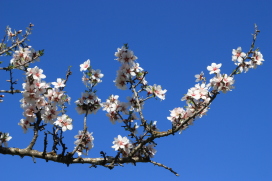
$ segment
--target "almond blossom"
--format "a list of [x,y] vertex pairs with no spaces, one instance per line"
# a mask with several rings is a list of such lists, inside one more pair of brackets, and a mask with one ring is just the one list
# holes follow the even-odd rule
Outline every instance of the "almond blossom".
[[221,62],[220,64],[212,63],[210,67],[209,65],[207,68],[208,71],[210,71],[210,74],[217,73],[221,72],[220,71],[220,67],[222,66]]
[[56,119],[58,115],[60,112],[61,111],[57,111],[57,106],[53,104],[54,105],[48,105],[44,107],[44,113],[42,115],[42,119],[43,119],[45,123],[49,123],[48,122],[52,124],[53,124],[54,119]]
[[112,124],[115,124],[116,121],[120,122],[122,121],[120,116],[119,113],[119,112],[123,112],[124,114],[128,114],[128,110],[127,109],[129,105],[128,104],[128,103],[121,102],[118,100],[119,96],[117,95],[112,95],[105,101],[107,102],[102,103],[103,110],[109,112],[106,115],[110,120]]
[[195,75],[196,81],[197,82],[202,81],[206,81],[204,75],[204,73],[202,72],[199,74]]
[[32,122],[27,120],[27,119],[21,119],[19,123],[17,124],[20,126],[21,126],[25,134],[28,130],[28,128],[32,128],[34,126],[31,126],[30,122]]
[[170,110],[170,117],[167,117],[167,119],[171,121],[174,125],[178,123],[180,123],[180,119],[184,119],[183,118],[186,113],[186,112],[183,108],[177,107],[179,108],[175,108],[172,110]]
[[81,156],[82,154],[87,155],[89,150],[93,148],[94,147],[93,140],[94,142],[94,137],[91,135],[94,133],[90,133],[87,131],[85,132],[80,130],[78,133],[79,134],[73,137],[77,139],[74,143],[75,145],[79,145],[79,146],[76,152],[78,153],[78,156]]
[[64,85],[65,80],[60,79],[62,78],[57,78],[57,82],[52,82],[52,86],[53,84],[55,88],[65,87],[65,83]]
[[132,107],[134,111],[135,110],[137,112],[138,112],[143,109],[144,102],[142,101],[139,102],[140,105],[138,105],[136,100],[133,95],[132,97],[128,96],[127,96],[128,104],[128,105]]
[[73,119],[69,118],[66,114],[61,115],[63,116],[58,117],[56,121],[55,120],[54,124],[62,128],[63,133],[64,132],[68,129],[68,130],[72,130],[73,129],[72,120]]
[[117,138],[114,138],[113,144],[112,148],[116,150],[115,151],[119,150],[120,151],[124,151],[121,153],[125,153],[127,156],[130,152],[130,150],[133,146],[127,137],[123,137],[120,135],[119,134]]
[[43,71],[43,70],[38,68],[36,65],[34,68],[28,68],[26,74],[27,76],[31,76],[32,74],[33,78],[34,79],[35,79],[39,80],[47,77],[43,74],[42,75]]
[[124,46],[121,48],[122,49],[118,48],[116,53],[115,54],[116,58],[117,56],[116,60],[120,61],[122,63],[131,63],[137,59],[137,58],[131,50],[127,49],[128,48]]
[[226,91],[232,91],[230,90],[234,88],[233,83],[234,85],[234,81],[233,77],[231,77],[226,74],[220,75],[222,74],[218,74],[218,75],[211,79],[210,78],[210,83],[214,90],[221,91],[224,93],[228,92]]
[[159,85],[154,84],[153,86],[148,86],[147,85],[146,90],[148,94],[152,94],[156,96],[162,100],[166,99],[165,98],[165,93],[167,92],[166,88],[165,90],[162,90],[161,86]]
[[242,53],[242,49],[243,48],[239,47],[235,50],[236,49],[233,49],[232,54],[232,61],[237,61],[242,62],[244,58],[246,55],[243,51]]
[[25,69],[23,68],[29,66],[29,63],[34,61],[34,57],[36,58],[36,61],[39,61],[39,58],[37,57],[35,57],[37,54],[31,46],[26,47],[24,48],[20,46],[19,45],[19,49],[15,51],[14,50],[13,57],[10,61],[10,65],[11,63],[14,67],[18,67],[20,69]]
[[146,86],[147,82],[144,77],[145,73],[143,69],[143,68],[140,67],[140,64],[135,62],[135,61],[137,58],[132,51],[128,49],[127,44],[120,49],[121,48],[116,49],[119,51],[115,53],[115,56],[118,58],[114,60],[117,60],[122,64],[120,68],[117,72],[117,76],[115,80],[114,81],[117,88],[122,90],[126,90],[127,88],[126,84],[132,81],[137,80],[142,84]]
[[5,147],[8,147],[8,140],[9,142],[12,138],[13,137],[9,136],[9,133],[2,133],[0,137],[0,145],[1,147],[3,143]]
[[94,83],[101,83],[102,82],[101,78],[103,78],[104,74],[101,73],[101,70],[97,69],[98,70],[93,70],[92,68],[91,72],[92,76],[91,76],[93,84]]
[[126,79],[121,77],[122,76],[117,76],[116,80],[113,82],[115,82],[115,86],[118,88],[122,90],[126,90],[127,88],[126,83]]
[[76,101],[75,102],[77,106],[76,109],[79,114],[85,114],[88,109],[88,114],[96,113],[100,108],[102,106],[101,101],[102,100],[98,98],[94,92],[84,92],[81,97]]
[[82,64],[80,64],[80,71],[86,71],[90,66],[90,60],[89,59]]
[[252,68],[256,68],[258,64],[259,65],[262,65],[264,60],[263,58],[263,54],[262,56],[261,52],[257,51],[255,51],[252,58],[252,63],[251,61],[252,65]]

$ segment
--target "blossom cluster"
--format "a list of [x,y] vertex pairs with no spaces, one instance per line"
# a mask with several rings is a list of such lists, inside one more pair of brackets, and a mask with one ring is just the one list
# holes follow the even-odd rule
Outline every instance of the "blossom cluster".
[[[256,69],[258,65],[262,65],[264,60],[263,57],[263,56],[259,50],[256,50],[254,51],[252,56],[250,57],[248,57],[248,55],[246,53],[242,52],[242,48],[240,47],[236,48],[238,49],[233,49],[232,52],[232,61],[236,62],[235,63],[235,65],[239,66],[239,73],[242,73],[244,70],[245,74],[250,68],[252,68]],[[246,59],[249,59],[249,61],[246,61]]]
[[[195,87],[189,89],[186,95],[181,99],[182,101],[186,100],[187,105],[185,109],[180,107],[170,110],[170,116],[166,118],[171,121],[174,126],[179,126],[187,120],[188,122],[181,127],[181,130],[186,128],[188,125],[192,124],[197,115],[199,118],[206,113],[209,107],[212,96],[216,93],[221,92],[225,93],[232,90],[234,87],[233,85],[235,81],[233,75],[221,74],[220,69],[222,65],[221,63],[219,64],[213,63],[207,67],[208,72],[215,75],[207,85],[206,83],[206,79],[203,72],[195,76],[197,82],[201,81],[201,84],[196,84]],[[257,50],[254,51],[252,57],[248,57],[248,55],[242,51],[241,47],[236,48],[238,49],[233,49],[232,54],[232,59],[238,67],[239,73],[243,72],[247,72],[249,68],[256,68],[257,66],[262,64],[264,60],[262,54]],[[250,61],[245,61],[246,59],[250,59]],[[198,113],[196,116],[194,113]],[[210,91],[211,87],[213,89]]]
[[58,107],[62,107],[65,103],[69,103],[70,99],[65,93],[62,89],[65,85],[63,80],[57,78],[57,82],[53,82],[54,88],[50,88],[50,83],[45,83],[47,82],[41,80],[47,77],[43,74],[43,70],[36,66],[33,68],[28,68],[26,72],[26,81],[23,85],[24,92],[22,90],[23,98],[19,101],[21,102],[21,106],[24,110],[23,114],[25,118],[20,120],[21,121],[17,124],[21,126],[25,133],[27,132],[28,128],[32,127],[37,118],[37,114],[45,123],[50,123],[60,127],[64,131],[72,129],[72,120],[65,114],[59,117],[58,118],[58,114],[62,111],[57,111]]
[[225,93],[228,91],[232,91],[230,90],[234,88],[233,83],[234,85],[234,81],[233,77],[229,76],[226,74],[220,75],[222,74],[218,74],[218,75],[211,79],[210,80],[210,84],[213,89],[214,90],[219,91],[223,91],[221,92]]
[[93,87],[102,82],[101,78],[104,76],[99,69],[97,70],[95,70],[91,69],[90,62],[89,58],[87,61],[80,65],[80,71],[83,71],[83,75],[82,80],[85,85],[85,86],[89,89],[85,91],[79,99],[75,101],[76,105],[77,105],[76,109],[79,114],[84,114],[88,113],[89,114],[96,113],[100,108],[102,106],[101,101],[93,90]]
[[103,110],[107,112],[107,118],[108,116],[112,124],[114,124],[117,122],[115,121],[122,122],[121,117],[119,112],[123,112],[122,113],[127,115],[129,114],[128,107],[129,106],[128,103],[122,102],[121,102],[118,100],[119,96],[117,95],[112,95],[105,101],[107,102],[102,103]]
[[135,56],[133,51],[129,50],[127,46],[126,45],[121,48],[118,48],[116,53],[115,51],[116,60],[118,60],[122,65],[118,71],[117,72],[117,76],[114,82],[118,89],[125,90],[127,89],[127,82],[129,82],[133,80],[135,77],[135,79],[140,81],[143,85],[146,85],[147,83],[144,76],[145,74],[143,70],[144,69],[140,67],[139,63],[136,63],[135,60],[137,60],[137,57]]
[[[84,116],[86,117],[89,114],[95,113],[100,109],[102,105],[101,101],[98,97],[93,89],[97,84],[102,82],[101,78],[104,76],[99,69],[97,70],[92,69],[90,64],[90,60],[88,58],[88,60],[81,64],[80,65],[80,69],[83,73],[83,75],[82,80],[84,84],[88,89],[83,93],[79,99],[75,101],[76,106],[77,105],[76,109],[79,114],[88,114]],[[78,148],[76,151],[80,157],[82,154],[87,155],[89,150],[94,147],[93,146],[93,142],[94,138],[91,133],[88,133],[87,128],[83,128],[86,129],[85,131],[79,131],[79,134],[74,137],[78,140],[74,142]]]
[[90,114],[95,113],[100,109],[101,105],[101,101],[94,92],[84,92],[81,97],[77,100],[75,102],[77,106],[76,109],[79,115],[80,114],[86,114],[86,113]]
[[35,59],[35,61],[39,61],[39,58],[35,56],[37,56],[38,52],[34,52],[36,51],[30,46],[28,46],[24,48],[20,46],[19,45],[19,49],[14,52],[13,57],[10,61],[10,65],[11,63],[14,67],[18,67],[19,69],[23,69],[24,67],[28,67],[30,62],[34,62],[34,57]]
[[84,62],[84,63],[80,65],[80,71],[81,71],[85,72],[83,74],[82,80],[85,86],[87,87],[91,86],[95,86],[97,84],[102,82],[101,78],[103,78],[104,74],[103,75],[99,69],[96,70],[92,69],[91,70],[90,62],[89,58],[88,60]]
[[79,134],[73,137],[77,139],[74,143],[75,145],[79,146],[76,152],[77,152],[80,157],[82,154],[87,155],[89,150],[93,148],[94,146],[93,142],[94,138],[92,135],[94,133],[90,133],[87,131],[85,132],[80,130],[78,133]]

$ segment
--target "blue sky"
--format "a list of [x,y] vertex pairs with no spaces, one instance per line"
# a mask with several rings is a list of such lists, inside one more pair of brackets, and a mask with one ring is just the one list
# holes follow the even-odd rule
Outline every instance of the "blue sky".
[[[272,3],[266,0],[230,1],[219,0],[215,1],[186,1],[162,0],[114,1],[107,0],[95,1],[38,1],[11,1],[3,0],[0,4],[2,8],[0,28],[3,34],[7,25],[17,30],[25,28],[30,22],[36,25],[28,43],[36,49],[45,49],[45,54],[36,65],[43,69],[47,77],[45,81],[52,82],[59,78],[64,78],[68,66],[72,66],[73,75],[69,79],[68,85],[65,89],[72,98],[68,113],[74,120],[74,130],[65,132],[65,140],[70,150],[73,148],[74,136],[83,127],[83,116],[76,113],[74,101],[79,98],[84,89],[81,79],[82,74],[79,70],[79,65],[89,58],[94,69],[100,69],[104,75],[103,82],[97,88],[99,97],[104,101],[110,94],[118,94],[124,102],[131,92],[116,89],[113,82],[120,64],[114,58],[114,52],[125,43],[129,43],[130,47],[138,58],[139,65],[149,72],[147,80],[151,85],[158,84],[167,90],[166,101],[152,100],[145,103],[144,112],[146,119],[159,121],[157,124],[161,131],[169,129],[172,125],[166,118],[172,108],[185,106],[180,100],[187,90],[195,85],[194,75],[203,71],[208,79],[212,78],[208,73],[206,67],[213,62],[223,64],[220,72],[229,74],[235,67],[231,59],[231,51],[240,46],[247,52],[251,43],[254,23],[256,23],[261,31],[257,39],[256,46],[260,48],[265,60],[264,65],[235,77],[235,90],[226,94],[220,94],[211,106],[207,116],[197,120],[192,126],[181,134],[159,139],[156,153],[154,160],[174,169],[181,176],[177,177],[165,169],[149,164],[126,165],[109,170],[103,167],[91,168],[87,165],[71,165],[68,169],[65,165],[37,159],[37,164],[33,163],[31,158],[20,158],[16,156],[10,156],[0,155],[1,162],[0,167],[1,179],[17,180],[21,179],[36,180],[45,180],[61,178],[65,180],[151,180],[161,180],[165,179],[191,181],[218,181],[240,180],[253,181],[258,180],[267,181],[272,179],[272,146],[271,142],[272,134],[270,89],[271,73],[272,15],[271,11]],[[10,147],[26,147],[30,141],[32,133],[23,134],[21,128],[17,125],[22,116],[19,100],[21,95],[6,95],[5,100],[0,106],[2,117],[0,124],[0,131],[9,132],[13,137],[9,144]],[[88,127],[90,132],[94,132],[95,141],[94,148],[89,152],[89,157],[99,157],[99,152],[103,150],[110,155],[115,155],[115,151],[111,148],[113,139],[119,134],[126,136],[120,124],[112,125],[102,110],[95,115],[88,117]],[[6,72],[1,72],[0,80],[2,84],[1,89],[8,89],[9,85],[4,81],[9,78]],[[20,89],[23,78],[22,72],[15,72],[19,82],[16,88]],[[41,150],[43,134],[40,134],[40,143],[34,148]],[[8,64],[10,57],[1,57],[1,60]]]

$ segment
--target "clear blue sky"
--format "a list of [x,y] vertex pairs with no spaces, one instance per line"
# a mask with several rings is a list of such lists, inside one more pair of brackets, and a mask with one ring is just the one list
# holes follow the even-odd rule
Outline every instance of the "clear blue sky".
[[[28,43],[36,49],[45,49],[45,54],[36,65],[43,69],[47,76],[46,81],[52,82],[59,78],[64,78],[67,67],[71,65],[73,74],[69,80],[66,91],[73,98],[68,113],[74,120],[74,130],[65,132],[65,139],[70,150],[73,148],[74,136],[82,128],[83,116],[76,113],[74,101],[79,98],[84,89],[81,79],[82,74],[79,70],[79,65],[90,58],[93,68],[102,70],[104,74],[103,83],[98,86],[98,95],[104,102],[110,94],[119,94],[122,100],[131,95],[130,91],[121,91],[116,89],[113,84],[119,64],[114,58],[114,52],[125,43],[129,43],[130,47],[135,53],[141,66],[148,71],[147,81],[151,84],[159,84],[168,90],[164,101],[148,101],[145,105],[144,113],[147,120],[158,120],[157,124],[161,131],[169,129],[172,125],[166,118],[172,108],[185,106],[180,100],[187,90],[195,85],[194,75],[204,71],[209,79],[206,67],[213,62],[222,64],[221,73],[230,73],[235,67],[231,59],[231,51],[240,45],[246,52],[249,48],[251,43],[254,23],[258,25],[261,32],[258,37],[256,44],[260,48],[265,60],[264,65],[248,72],[235,77],[235,90],[226,94],[220,94],[211,106],[207,116],[197,120],[194,125],[179,135],[172,136],[158,140],[157,153],[153,159],[170,167],[180,174],[180,178],[175,176],[167,170],[148,164],[127,165],[110,170],[102,167],[89,169],[87,165],[71,165],[68,169],[65,165],[37,159],[37,164],[33,163],[31,158],[23,158],[0,155],[1,162],[0,166],[1,180],[73,180],[163,180],[167,179],[189,181],[257,181],[272,181],[272,147],[271,140],[272,136],[271,107],[271,70],[272,24],[271,1],[265,0],[253,1],[221,0],[191,1],[163,0],[113,1],[109,0],[93,1],[56,1],[50,0],[44,1],[36,0],[14,1],[3,0],[0,2],[1,12],[0,35],[4,33],[4,29],[8,25],[17,30],[25,28],[30,22],[36,25]],[[19,101],[21,95],[6,95],[5,100],[0,106],[2,117],[0,124],[0,131],[9,132],[13,137],[8,146],[24,148],[30,141],[32,132],[25,134],[17,124],[23,116]],[[111,148],[113,139],[119,134],[126,136],[119,124],[112,125],[102,110],[88,118],[89,131],[94,132],[95,146],[90,152],[89,157],[99,157],[99,152],[103,150],[110,155],[115,155],[115,151]],[[0,89],[8,89],[9,84],[4,82],[8,77],[5,72],[1,72],[0,80],[2,84]],[[17,86],[20,90],[23,78],[22,71],[16,74],[20,82]],[[1,61],[9,62],[9,58],[1,57]],[[42,150],[42,146],[39,144],[34,148]],[[40,134],[40,142],[44,134]]]

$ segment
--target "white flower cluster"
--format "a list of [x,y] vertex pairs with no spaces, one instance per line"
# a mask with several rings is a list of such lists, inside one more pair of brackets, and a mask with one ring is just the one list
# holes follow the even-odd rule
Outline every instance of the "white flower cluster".
[[184,101],[185,100],[189,100],[193,99],[197,101],[201,99],[204,100],[208,101],[209,100],[208,93],[209,85],[207,85],[204,83],[203,83],[200,85],[199,83],[195,85],[195,87],[188,89],[188,91],[186,95],[180,100]]
[[238,49],[233,49],[232,54],[232,61],[236,62],[235,63],[235,65],[239,66],[239,70],[241,74],[244,70],[245,74],[249,69],[249,68],[253,68],[256,69],[258,65],[262,65],[264,60],[263,57],[263,55],[257,50],[254,51],[252,56],[249,61],[244,61],[248,58],[246,53],[242,52],[242,48],[240,47],[236,48]]
[[[181,99],[182,101],[186,100],[187,104],[186,109],[180,108],[180,107],[170,110],[170,117],[166,118],[171,121],[174,126],[178,126],[182,124],[185,120],[193,116],[196,111],[201,111],[197,117],[201,117],[206,113],[208,109],[208,105],[210,102],[212,95],[216,92],[221,92],[226,93],[235,87],[233,85],[235,81],[234,80],[233,75],[228,76],[227,74],[220,74],[220,69],[222,65],[221,63],[219,64],[213,63],[209,66],[207,66],[207,70],[210,71],[210,74],[215,74],[215,76],[211,79],[209,84],[206,84],[206,79],[203,72],[195,76],[197,82],[202,81],[201,85],[197,83],[194,88],[189,89],[186,95]],[[232,54],[232,59],[238,67],[239,73],[243,72],[243,71],[247,72],[249,68],[256,68],[258,65],[262,65],[264,60],[262,54],[257,50],[254,51],[252,57],[247,57],[247,53],[242,52],[241,46],[236,49],[237,50],[233,49]],[[192,124],[195,118],[191,118],[188,123],[183,126],[181,130],[185,129],[188,125]],[[250,61],[246,62],[245,59],[250,59]],[[214,89],[209,92],[210,88]]]
[[78,155],[81,156],[82,154],[87,155],[89,150],[93,148],[94,146],[93,142],[94,138],[92,135],[94,133],[89,133],[87,130],[85,134],[83,133],[85,132],[80,130],[78,133],[79,134],[73,137],[77,139],[74,143],[75,145],[79,145],[78,149],[77,150]]
[[3,143],[5,147],[8,147],[8,143],[6,143],[12,139],[12,137],[8,135],[10,134],[8,133],[0,133],[0,145],[1,147]]
[[81,97],[76,101],[75,102],[77,106],[76,109],[79,115],[80,114],[86,114],[87,110],[88,112],[88,114],[96,113],[100,108],[101,106],[101,99],[98,98],[94,92],[84,92]]
[[[50,83],[47,83],[41,80],[47,77],[43,74],[43,70],[36,66],[33,68],[28,68],[26,74],[26,83],[23,83],[23,87],[24,91],[22,91],[24,97],[19,101],[22,103],[21,106],[24,110],[23,114],[26,119],[21,119],[18,124],[22,127],[25,134],[29,128],[31,128],[37,117],[36,114],[40,114],[42,119],[45,123],[49,123],[57,125],[61,127],[63,131],[70,130],[72,129],[71,121],[70,117],[68,122],[66,118],[64,122],[64,117],[68,117],[67,115],[58,117],[58,114],[62,111],[57,111],[57,107],[62,105],[70,101],[70,97],[66,96],[64,91],[61,91],[60,88],[62,88],[66,85],[60,80],[62,79],[57,79],[57,82],[51,83],[56,86],[53,88],[50,87]],[[63,120],[61,125],[60,120]]]
[[[19,50],[16,50],[13,55],[13,57],[10,61],[10,65],[11,63],[14,67],[18,67],[19,69],[23,69],[25,67],[29,66],[29,63],[34,61],[33,60],[33,59],[37,54],[34,49],[30,46],[24,48],[20,46],[19,45]],[[36,58],[36,61],[39,61],[39,58]]]
[[84,71],[83,74],[82,80],[83,82],[89,90],[83,93],[82,94],[81,98],[80,98],[76,101],[75,102],[77,106],[76,109],[79,114],[86,114],[87,110],[88,112],[88,114],[96,113],[102,105],[101,103],[101,99],[98,98],[94,91],[92,91],[92,88],[102,81],[101,79],[104,75],[102,74],[100,70],[95,70],[91,69],[90,62],[89,58],[87,61],[80,65],[80,71]]
[[84,71],[82,79],[83,82],[86,87],[91,86],[95,86],[97,84],[102,82],[101,78],[103,78],[104,74],[103,75],[99,69],[97,70],[91,69],[90,62],[89,58],[88,60],[84,62],[84,63],[80,65],[80,71]]
[[118,89],[125,90],[127,89],[127,82],[128,82],[135,78],[140,81],[144,85],[148,84],[144,77],[144,72],[142,68],[140,67],[139,63],[137,63],[134,61],[138,58],[134,55],[133,51],[129,50],[126,46],[124,46],[120,49],[121,48],[118,48],[116,53],[115,54],[116,58],[122,65],[118,71],[117,72],[117,76],[114,82]]
[[232,91],[230,90],[235,88],[234,87],[233,85],[235,81],[234,81],[233,77],[231,77],[226,74],[220,75],[222,74],[216,74],[218,75],[211,79],[210,80],[210,85],[214,90],[221,91],[224,93],[228,92],[226,91]]
[[139,105],[138,105],[135,97],[134,96],[134,95],[131,96],[133,97],[127,96],[128,103],[130,107],[131,105],[131,108],[130,109],[135,111],[138,112],[143,109],[144,102],[140,100]]
[[[193,115],[193,114],[195,110],[193,107],[190,107],[185,110],[183,108],[177,107],[179,108],[175,108],[172,110],[170,110],[170,117],[167,117],[168,121],[169,119],[173,125],[174,126],[178,126],[183,123],[186,119]],[[182,128],[181,127],[180,134],[183,128],[184,130],[186,127],[186,126]],[[187,124],[192,124],[192,121],[191,121]]]
[[[206,84],[206,79],[203,72],[202,72],[194,77],[198,78],[196,80],[196,82],[202,81],[201,85],[200,83],[199,83],[194,86],[196,87],[189,88],[187,94],[186,93],[184,97],[182,97],[181,101],[186,101],[187,105],[184,110],[184,108],[179,107],[172,110],[170,110],[170,117],[166,118],[171,121],[174,126],[178,126],[180,125],[186,120],[197,112],[199,112],[198,116],[196,116],[201,118],[201,117],[206,114],[207,110],[208,112],[208,107],[206,107],[209,103],[211,99],[210,95],[212,95],[213,94],[208,91],[211,87],[217,92],[221,91],[225,93],[230,90],[234,88],[233,86],[234,82],[233,77],[227,76],[226,74],[222,75],[220,73],[220,67],[223,65],[221,64],[212,63],[210,66],[207,66],[207,70],[209,70],[211,74],[215,74],[215,77],[211,79],[209,84]],[[181,130],[186,129],[188,125],[192,124],[195,118],[194,119],[190,119],[190,121],[181,128]]]
[[210,86],[214,89],[212,90],[221,91],[224,93],[228,92],[226,91],[232,91],[230,90],[234,88],[233,83],[234,85],[234,81],[233,77],[229,76],[226,74],[221,75],[219,67],[220,68],[222,64],[218,64],[212,63],[212,65],[207,67],[207,68],[210,72],[211,73],[209,74],[214,73],[216,74],[214,78],[210,79],[210,83],[209,86]]
[[[117,95],[112,95],[105,101],[107,102],[102,103],[103,110],[107,112],[107,114],[106,114],[109,118],[112,124],[115,124],[117,120],[118,122],[122,122],[119,111],[126,115],[130,115],[129,114],[128,108],[129,104],[124,102],[121,102],[118,100],[119,96]],[[137,119],[135,115],[136,114],[132,114],[130,122],[136,119]]]

